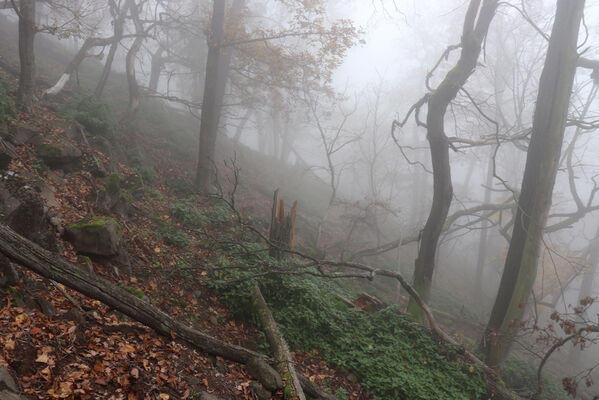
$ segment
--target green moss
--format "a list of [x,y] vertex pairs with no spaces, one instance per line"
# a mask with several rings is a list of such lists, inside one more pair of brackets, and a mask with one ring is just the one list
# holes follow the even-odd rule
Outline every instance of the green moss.
[[41,158],[56,158],[61,157],[64,152],[64,148],[56,144],[52,143],[44,143],[37,147],[37,155]]
[[132,294],[136,297],[140,299],[142,299],[145,295],[145,294],[142,290],[138,289],[132,287],[124,286],[124,289],[128,291],[128,292]]
[[118,173],[111,173],[106,179],[106,188],[108,192],[108,193],[115,194],[119,192],[121,187],[121,175]]
[[16,109],[15,104],[11,96],[12,88],[9,82],[4,75],[5,74],[0,73],[0,122],[4,121],[10,117],[14,117],[16,114]]
[[104,227],[108,221],[112,222],[120,229],[121,229],[120,225],[117,221],[110,217],[94,217],[75,223],[66,226],[66,229],[87,229],[92,228]]

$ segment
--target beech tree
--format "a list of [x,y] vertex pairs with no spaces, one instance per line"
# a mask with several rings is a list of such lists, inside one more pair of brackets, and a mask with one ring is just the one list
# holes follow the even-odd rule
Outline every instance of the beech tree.
[[558,0],[556,14],[545,63],[540,82],[526,164],[511,240],[499,289],[483,341],[487,363],[491,366],[499,366],[506,357],[515,332],[515,323],[521,319],[535,279],[539,253],[543,231],[551,204],[552,194],[558,167],[572,88],[578,60],[577,43],[580,25],[583,16],[585,0]]
[[[471,0],[465,17],[460,45],[461,49],[461,55],[456,65],[436,88],[422,98],[408,113],[408,117],[414,111],[421,108],[424,104],[428,104],[428,109],[426,125],[433,169],[433,203],[428,218],[421,235],[418,256],[415,262],[414,279],[414,286],[424,301],[429,301],[435,263],[436,253],[439,239],[447,218],[452,201],[453,193],[449,155],[449,141],[445,133],[445,126],[444,121],[446,112],[449,105],[474,71],[486,36],[498,4],[498,0]],[[422,321],[422,311],[419,305],[411,299],[408,309],[409,314],[417,321]],[[394,127],[402,127],[407,119],[402,122],[394,121]],[[444,57],[448,55],[455,47],[451,47],[445,52]]]

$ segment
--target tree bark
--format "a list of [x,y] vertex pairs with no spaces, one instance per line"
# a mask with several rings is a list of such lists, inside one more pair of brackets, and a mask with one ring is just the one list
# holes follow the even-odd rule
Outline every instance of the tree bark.
[[36,32],[35,18],[36,12],[36,0],[22,0],[19,3],[19,46],[20,71],[19,84],[17,96],[17,103],[22,110],[29,111],[34,100],[36,67],[35,62],[34,43]]
[[151,70],[149,84],[149,90],[152,92],[157,92],[159,82],[162,69],[164,65],[164,60],[162,56],[164,50],[161,46],[156,52],[152,54],[151,66]]
[[[483,288],[483,278],[487,257],[488,244],[489,222],[485,218],[482,222],[477,255],[476,273],[475,280],[475,294],[478,299],[482,299],[484,291]],[[493,170],[494,164],[493,156],[494,152],[492,149],[491,152],[487,168],[487,173],[485,185],[484,204],[489,204],[491,201],[491,186],[493,182]]]
[[294,366],[293,360],[286,342],[282,336],[264,298],[258,286],[254,284],[252,299],[268,342],[274,354],[278,371],[285,380],[283,392],[285,399],[290,399],[307,400],[304,394]]
[[128,0],[131,15],[135,26],[136,36],[133,43],[126,56],[126,71],[129,93],[129,103],[126,116],[128,117],[133,116],[140,104],[140,93],[138,84],[136,79],[135,68],[135,63],[137,55],[145,38],[143,25],[140,20],[139,13],[141,5],[136,4],[135,0]]
[[[444,119],[447,108],[471,75],[474,70],[481,51],[482,44],[486,36],[497,7],[498,0],[481,0],[471,0],[465,19],[462,36],[461,45],[462,49],[460,57],[455,67],[449,71],[438,87],[430,95],[428,102],[427,125],[427,138],[429,142],[433,169],[433,204],[422,234],[419,252],[415,262],[414,281],[414,286],[425,302],[429,300],[435,266],[435,259],[440,235],[445,224],[451,204],[453,195],[449,157],[449,143],[444,130]],[[422,310],[412,298],[409,303],[408,310],[411,317],[417,321],[422,321]]]
[[581,20],[584,12],[585,0],[558,0],[556,15],[543,71],[541,76],[537,101],[534,115],[532,132],[512,236],[498,293],[483,340],[487,364],[493,367],[500,366],[507,354],[515,332],[515,328],[522,317],[535,279],[542,235],[551,203],[552,196],[560,155],[572,88],[578,59],[577,42]]
[[50,96],[54,96],[60,93],[68,82],[73,74],[88,55],[88,51],[92,48],[98,46],[105,46],[109,44],[113,41],[113,38],[87,38],[75,56],[67,66],[64,72],[54,86],[44,91],[44,94]]
[[[206,72],[201,115],[199,148],[196,175],[196,187],[201,192],[210,192],[212,188],[215,164],[215,150],[219,124],[230,66],[232,49],[224,46],[225,0],[213,0],[213,13],[211,21],[211,34],[208,40],[208,52],[206,64]],[[243,6],[243,0],[234,0],[232,11],[237,11]]]
[[[57,254],[46,250],[18,234],[6,226],[0,224],[0,252],[10,259],[43,277],[63,284],[87,296],[110,306],[137,321],[153,329],[159,334],[170,337],[175,336],[184,343],[201,351],[233,361],[245,364],[254,357],[265,358],[264,356],[251,350],[222,341],[180,323],[164,312],[141,300],[127,291],[96,275],[92,275],[85,271],[65,261]],[[306,393],[318,399],[336,400],[335,396],[329,395],[303,375],[299,375],[299,379]]]
[[112,1],[111,7],[115,10],[114,31],[113,40],[107,56],[101,76],[94,91],[94,96],[99,99],[101,98],[105,87],[112,69],[112,65],[121,40],[123,36],[125,19],[129,6],[129,2],[126,2],[122,10],[118,9],[118,5]]

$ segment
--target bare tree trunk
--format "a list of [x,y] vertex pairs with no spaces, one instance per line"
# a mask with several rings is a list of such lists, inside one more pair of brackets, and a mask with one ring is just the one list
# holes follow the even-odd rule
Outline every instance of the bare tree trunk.
[[250,108],[248,108],[242,118],[239,125],[237,126],[233,140],[237,145],[240,141],[242,134],[244,130],[245,126],[251,117],[253,110]]
[[114,10],[115,15],[113,40],[107,56],[101,76],[94,91],[94,96],[99,99],[102,95],[112,69],[112,65],[121,40],[124,33],[124,29],[125,17],[129,8],[129,2],[126,2],[122,10],[118,9],[117,3],[112,3],[111,6]]
[[[483,283],[483,277],[487,258],[489,225],[488,220],[483,219],[481,226],[480,238],[479,240],[475,281],[475,291],[477,298],[481,299],[485,290],[482,289]],[[484,204],[489,204],[491,201],[491,194],[492,196],[491,188],[493,181],[493,170],[494,164],[493,155],[493,151],[491,151],[487,168],[487,173],[485,185]]]
[[129,103],[126,116],[129,117],[133,115],[139,106],[140,102],[140,93],[138,84],[136,79],[135,68],[135,63],[137,55],[145,38],[143,25],[139,17],[139,12],[143,2],[138,6],[135,2],[135,0],[129,0],[129,7],[131,15],[135,25],[136,36],[134,41],[126,56],[126,71],[129,93]]
[[[225,0],[213,0],[213,13],[211,21],[211,34],[208,40],[208,54],[206,64],[206,73],[201,115],[199,148],[196,175],[196,187],[201,192],[209,192],[212,188],[215,164],[214,158],[219,124],[230,66],[232,48],[224,46]],[[237,11],[243,6],[243,0],[234,0],[232,11]]]
[[153,55],[152,53],[151,68],[149,84],[149,90],[152,92],[156,92],[158,88],[160,77],[164,63],[162,55],[164,50],[161,46]]
[[[453,195],[449,157],[449,144],[445,133],[444,118],[448,106],[474,71],[481,51],[481,47],[496,11],[498,0],[483,0],[481,6],[481,0],[471,0],[465,19],[462,36],[462,49],[460,58],[455,66],[446,76],[439,86],[430,95],[428,102],[427,127],[427,138],[429,142],[433,169],[433,202],[428,219],[422,232],[420,248],[415,264],[414,279],[414,286],[425,302],[429,300],[435,266],[435,259],[439,239],[449,211]],[[408,307],[409,314],[417,321],[422,321],[423,314],[421,309],[412,298]]]
[[112,42],[113,38],[108,38],[104,39],[100,38],[87,38],[75,56],[67,66],[59,79],[54,86],[46,90],[43,94],[50,96],[54,96],[60,93],[71,78],[72,74],[76,71],[87,56],[90,49],[97,46],[106,46]]
[[494,368],[501,365],[509,350],[517,323],[522,318],[536,275],[537,265],[543,231],[551,204],[552,194],[556,176],[578,56],[577,51],[577,42],[581,20],[584,12],[585,0],[558,0],[556,15],[544,68],[540,82],[539,91],[533,121],[532,133],[513,232],[498,293],[482,344],[486,352],[487,363]]
[[35,23],[36,11],[36,0],[21,0],[19,3],[19,46],[20,71],[19,84],[17,96],[17,103],[22,110],[30,110],[32,104],[34,100],[36,67],[35,64],[34,41],[37,30]]

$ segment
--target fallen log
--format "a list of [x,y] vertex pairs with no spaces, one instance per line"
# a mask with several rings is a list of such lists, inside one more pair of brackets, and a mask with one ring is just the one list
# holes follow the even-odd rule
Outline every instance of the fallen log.
[[268,342],[275,356],[276,368],[283,378],[285,378],[284,389],[284,399],[291,399],[306,400],[294,366],[292,358],[286,342],[282,336],[258,285],[253,286],[252,300]]
[[[92,275],[62,259],[59,255],[46,250],[18,234],[6,226],[0,224],[0,252],[20,265],[43,277],[63,284],[91,298],[101,301],[135,320],[153,329],[158,333],[165,336],[173,337],[201,351],[233,361],[245,364],[251,359],[256,357],[263,358],[272,363],[272,360],[254,351],[222,341],[178,322],[166,313],[141,300],[132,294],[101,277]],[[315,398],[330,400],[336,399],[315,385],[306,377],[300,376],[299,378],[306,393]]]

